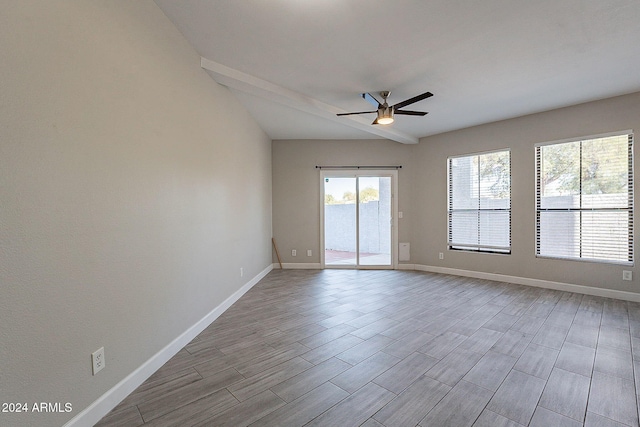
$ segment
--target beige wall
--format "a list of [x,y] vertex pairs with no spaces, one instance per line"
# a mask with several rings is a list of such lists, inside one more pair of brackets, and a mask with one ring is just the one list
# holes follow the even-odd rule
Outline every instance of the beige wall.
[[[319,262],[319,258],[291,257],[290,248],[319,250],[319,172],[313,167],[317,164],[402,164],[399,179],[399,210],[405,214],[399,225],[400,242],[411,242],[411,263],[431,267],[474,271],[634,292],[639,292],[639,273],[632,267],[594,263],[535,258],[534,144],[541,142],[640,128],[640,93],[628,95],[466,129],[426,138],[416,145],[404,145],[388,141],[273,141],[273,227],[284,262]],[[512,254],[508,256],[465,252],[448,251],[446,243],[447,222],[446,165],[448,156],[493,150],[510,147],[512,156]],[[634,271],[634,281],[622,281],[622,269]],[[444,252],[444,260],[438,260],[438,252]]]
[[[386,140],[368,140],[322,141],[311,140],[295,141],[273,141],[272,147],[273,165],[273,231],[283,263],[320,263],[320,170],[315,166],[338,166],[342,165],[365,166],[403,166],[398,172],[399,211],[403,212],[404,218],[399,220],[398,229],[400,242],[409,238],[409,229],[407,225],[411,217],[411,179],[410,152],[405,145]],[[297,257],[291,257],[291,249],[297,249]],[[313,252],[313,257],[307,257],[306,252],[310,248]]]
[[[21,0],[0,2],[0,252],[0,400],[4,402],[71,402],[73,413],[0,415],[0,426],[63,425],[203,317],[253,277],[271,265],[271,150],[270,141],[227,89],[216,84],[200,67],[200,58],[151,0],[98,2]],[[106,349],[106,368],[96,376],[91,376],[90,353],[102,346]]]

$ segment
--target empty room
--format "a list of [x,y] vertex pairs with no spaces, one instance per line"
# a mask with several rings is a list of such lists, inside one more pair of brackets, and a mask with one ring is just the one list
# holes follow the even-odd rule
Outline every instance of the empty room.
[[640,375],[640,271],[635,266],[635,209],[636,135],[640,125],[640,3],[636,0],[434,1],[292,0],[0,0],[0,426],[20,426],[321,426],[408,427],[639,426]]

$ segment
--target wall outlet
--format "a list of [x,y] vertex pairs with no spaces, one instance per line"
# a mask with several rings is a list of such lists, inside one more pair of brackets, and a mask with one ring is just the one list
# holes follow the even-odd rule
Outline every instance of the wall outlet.
[[632,271],[625,271],[627,270],[623,271],[623,275],[622,279],[626,281],[632,281]]
[[243,269],[241,266],[240,271],[240,276],[242,279],[243,275]]
[[310,257],[312,256],[312,250],[307,250],[307,256]]
[[91,357],[92,361],[92,371],[93,375],[95,375],[101,370],[105,367],[105,360],[104,347],[99,348],[99,349],[92,353]]
[[297,250],[293,249],[291,252],[291,255],[295,257],[296,255],[297,257]]
[[442,260],[444,259],[444,255],[441,251],[439,254],[439,259]]

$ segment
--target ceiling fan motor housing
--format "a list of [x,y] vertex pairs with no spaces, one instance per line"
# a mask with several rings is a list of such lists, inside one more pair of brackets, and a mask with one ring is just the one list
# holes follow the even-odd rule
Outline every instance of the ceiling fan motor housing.
[[393,119],[394,111],[394,110],[392,106],[388,106],[385,101],[385,103],[383,106],[378,109],[378,119],[380,119],[384,117]]

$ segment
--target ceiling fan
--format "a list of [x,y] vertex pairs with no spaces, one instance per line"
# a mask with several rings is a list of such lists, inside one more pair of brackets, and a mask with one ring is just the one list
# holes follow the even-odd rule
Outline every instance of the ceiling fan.
[[430,97],[434,95],[430,92],[426,92],[391,106],[388,105],[387,98],[390,94],[390,91],[383,91],[379,93],[384,102],[380,103],[375,97],[368,93],[361,94],[362,97],[378,109],[374,111],[367,111],[347,113],[340,113],[336,116],[356,115],[361,114],[377,113],[377,117],[372,123],[372,125],[380,124],[384,125],[393,123],[394,119],[394,114],[404,115],[423,116],[429,113],[426,112],[405,110],[400,109],[404,107]]

